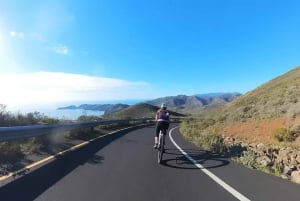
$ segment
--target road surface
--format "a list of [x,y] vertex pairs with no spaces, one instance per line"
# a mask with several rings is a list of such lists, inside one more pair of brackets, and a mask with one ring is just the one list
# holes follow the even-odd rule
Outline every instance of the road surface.
[[[265,201],[269,200],[276,201],[286,200],[291,201],[300,201],[300,185],[292,183],[274,176],[246,168],[236,164],[228,159],[205,151],[184,140],[180,134],[176,124],[171,124],[170,134],[177,146],[172,143],[168,135],[166,139],[166,152],[161,165],[157,164],[157,153],[153,148],[154,125],[136,129],[132,129],[104,137],[80,149],[58,158],[54,161],[0,188],[0,201],[27,201],[31,200],[46,201],[139,201],[181,201],[185,200],[194,201],[209,201],[258,200]],[[193,163],[183,155],[188,153],[188,157],[192,158]]]

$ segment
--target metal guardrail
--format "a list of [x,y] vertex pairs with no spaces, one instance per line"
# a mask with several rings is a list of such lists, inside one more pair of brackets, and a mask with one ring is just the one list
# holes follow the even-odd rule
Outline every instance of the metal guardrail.
[[0,141],[5,141],[18,139],[32,137],[43,135],[68,131],[81,128],[90,128],[95,127],[101,125],[106,125],[118,123],[126,123],[139,121],[143,121],[152,120],[150,119],[129,119],[127,120],[115,120],[95,121],[91,122],[73,123],[62,124],[44,125],[19,126],[11,127],[0,127]]

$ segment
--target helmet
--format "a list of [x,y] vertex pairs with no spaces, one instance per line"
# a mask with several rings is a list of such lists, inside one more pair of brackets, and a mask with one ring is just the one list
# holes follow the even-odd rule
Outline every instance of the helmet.
[[166,104],[164,103],[162,103],[161,106],[161,108],[166,108]]

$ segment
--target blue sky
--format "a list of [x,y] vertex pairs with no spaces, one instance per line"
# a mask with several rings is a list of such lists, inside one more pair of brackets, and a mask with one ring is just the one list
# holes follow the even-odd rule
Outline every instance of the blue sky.
[[84,0],[80,1],[70,0],[39,0],[9,1],[1,0],[0,5],[0,89],[2,93],[0,102],[10,106],[20,107],[24,105],[77,103],[145,99],[182,94],[190,95],[213,92],[238,92],[245,93],[299,65],[300,35],[300,2],[295,0],[188,0],[153,0],[149,1],[135,0]]

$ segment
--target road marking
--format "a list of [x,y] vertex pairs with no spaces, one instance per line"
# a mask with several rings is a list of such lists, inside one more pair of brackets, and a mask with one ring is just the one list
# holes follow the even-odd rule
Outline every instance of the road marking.
[[230,186],[214,174],[208,170],[203,166],[200,164],[189,155],[182,149],[177,144],[174,140],[172,136],[172,132],[176,129],[180,127],[179,126],[172,128],[169,132],[169,136],[172,142],[183,155],[189,160],[197,167],[213,180],[239,200],[244,201],[250,201],[250,199],[249,199]]

